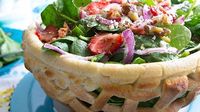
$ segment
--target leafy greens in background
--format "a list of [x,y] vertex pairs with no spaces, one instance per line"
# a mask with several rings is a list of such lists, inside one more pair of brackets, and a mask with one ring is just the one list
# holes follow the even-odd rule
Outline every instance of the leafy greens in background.
[[173,1],[177,1],[175,2],[180,3],[180,7],[179,8],[176,12],[179,17],[182,16],[184,16],[186,19],[189,15],[190,17],[190,13],[191,14],[194,7],[195,7],[196,1],[196,0],[172,0],[172,2],[173,4]]
[[[3,30],[0,28],[0,55],[3,55],[16,52],[20,52],[22,50],[20,44],[11,39],[9,36],[5,34]],[[12,55],[14,56],[11,56],[0,58],[0,67],[2,67],[2,66],[11,62],[17,59],[18,58],[20,57],[18,56]]]
[[195,7],[194,6],[193,13],[188,19],[185,24],[190,30],[191,31],[193,36],[193,40],[198,43],[200,42],[200,5],[199,5]]

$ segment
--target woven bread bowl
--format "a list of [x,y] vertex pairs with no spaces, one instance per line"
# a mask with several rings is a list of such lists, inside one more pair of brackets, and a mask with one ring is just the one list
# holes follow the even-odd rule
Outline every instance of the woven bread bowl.
[[[75,59],[76,58],[70,58],[65,55],[51,55],[41,49],[43,44],[35,34],[35,28],[29,28],[24,34],[23,44],[25,63],[26,68],[32,72],[32,73],[39,82],[47,94],[47,95],[60,102],[71,107],[76,112],[96,112],[100,111],[107,112],[177,112],[181,108],[189,104],[200,91],[200,51],[193,54],[185,58],[164,62],[140,64],[129,64],[125,65],[119,64],[106,64]],[[115,96],[126,99],[124,103],[121,107],[109,104],[106,102],[113,96]],[[159,97],[159,98],[155,105],[151,108],[138,107],[139,102],[147,101]],[[91,92],[99,88],[103,89],[98,96]],[[188,94],[181,98],[187,91]]]

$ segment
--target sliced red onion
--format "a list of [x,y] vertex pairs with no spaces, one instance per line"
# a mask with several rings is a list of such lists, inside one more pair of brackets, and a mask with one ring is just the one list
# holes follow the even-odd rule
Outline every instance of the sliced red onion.
[[183,16],[180,17],[175,20],[175,23],[179,24],[184,25],[185,17]]
[[147,5],[144,5],[143,9],[142,10],[144,20],[149,19],[150,19],[152,15],[151,16],[150,10]]
[[150,48],[142,50],[136,50],[135,54],[142,55],[147,55],[153,53],[164,53],[177,54],[178,52],[179,51],[175,48],[171,47],[169,48],[161,47],[159,48]]
[[111,25],[115,23],[115,21],[106,19],[100,16],[98,16],[96,17],[96,21],[97,21],[102,24],[109,25]]
[[86,12],[83,10],[81,10],[80,13],[80,17],[81,19],[87,17],[88,16]]
[[64,55],[68,58],[75,58],[81,60],[90,60],[95,56],[92,56],[84,57],[72,54],[69,53],[64,51],[64,50],[61,49],[56,46],[55,46],[51,44],[46,43],[44,44],[44,48],[46,48],[52,50],[61,54],[62,55]]
[[61,54],[62,55],[64,55],[68,53],[63,50],[59,48],[58,47],[51,44],[45,43],[44,46],[44,48],[46,48],[57,52]]
[[129,29],[126,29],[126,30],[122,32],[122,37],[124,38],[125,48],[125,52],[124,56],[125,54],[123,61],[123,63],[127,64],[131,63],[132,60],[134,55],[135,49],[135,40],[133,32]]

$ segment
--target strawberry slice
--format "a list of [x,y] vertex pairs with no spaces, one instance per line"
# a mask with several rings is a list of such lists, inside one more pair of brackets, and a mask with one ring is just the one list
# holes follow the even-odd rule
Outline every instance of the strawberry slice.
[[104,0],[101,0],[97,2],[91,2],[88,6],[87,4],[86,11],[89,15],[92,15],[99,14],[103,8],[105,8],[109,3]]
[[51,25],[47,26],[44,30],[42,30],[38,28],[37,27],[36,33],[35,33],[42,42],[49,42],[54,38],[58,38],[58,29],[55,27]]
[[94,54],[94,55],[103,53],[106,54],[111,54],[117,50],[122,44],[123,43],[123,39],[121,35],[119,34],[114,34],[108,33],[106,34],[96,35],[93,37],[92,38],[88,46],[88,47],[92,54]]

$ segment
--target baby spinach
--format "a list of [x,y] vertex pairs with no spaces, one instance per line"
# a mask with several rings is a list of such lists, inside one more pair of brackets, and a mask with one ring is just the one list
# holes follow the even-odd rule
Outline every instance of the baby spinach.
[[198,40],[196,41],[200,42],[200,37],[199,39],[200,33],[200,22],[199,24],[200,18],[200,5],[196,6],[193,10],[193,15],[191,15],[189,19],[185,22],[185,25],[191,30],[193,37],[194,38],[196,38],[193,40]]
[[51,43],[52,45],[56,46],[61,49],[67,52],[69,51],[69,48],[67,43],[63,42],[57,42],[59,41]]
[[99,62],[104,56],[104,54],[99,54],[95,56],[90,60],[93,62]]
[[152,39],[152,37],[145,36],[141,36],[135,35],[136,45],[136,49],[152,48],[155,48],[160,46],[160,43],[161,39],[159,38]]
[[79,37],[81,35],[85,36],[85,33],[82,27],[82,25],[78,25],[80,26],[76,26],[72,31],[72,34]]
[[90,37],[87,37],[80,35],[79,38],[84,41],[88,42],[90,39]]
[[73,0],[73,4],[74,3],[76,7],[83,7],[90,3],[91,2],[93,1],[91,0]]
[[64,20],[59,14],[55,7],[55,5],[51,4],[49,5],[45,8],[41,14],[41,17],[43,22],[46,26],[51,25],[58,27],[62,27],[64,22]]
[[158,62],[167,61],[171,60],[178,59],[178,56],[174,54],[162,53],[151,53],[151,54],[144,56],[140,56],[145,60],[147,61],[145,62]]
[[77,40],[73,42],[71,46],[70,52],[77,55],[84,56],[88,56],[88,54],[87,43],[81,40]]
[[67,36],[63,38],[60,38],[52,42],[52,43],[55,42],[63,42],[68,44],[72,44],[74,41],[78,40],[78,38],[73,36]]
[[124,103],[125,99],[124,98],[120,98],[115,96],[112,96],[108,101],[107,103],[113,105],[118,106],[122,106]]
[[157,98],[154,98],[150,100],[142,102],[139,102],[138,107],[153,107],[159,99],[159,97],[155,97]]
[[176,24],[167,26],[166,27],[171,30],[171,32],[168,36],[171,40],[171,42],[169,43],[171,46],[176,48],[180,50],[181,49],[185,48],[190,41],[191,39],[191,34],[190,30],[186,27],[182,25]]
[[79,7],[84,6],[91,2],[92,1],[88,0],[86,2],[82,0],[57,0],[57,2],[53,2],[55,3],[49,5],[42,11],[41,16],[43,22],[46,26],[51,25],[53,25],[59,28],[60,26],[61,28],[64,22],[64,21],[68,21],[66,22],[71,23],[75,25],[79,22],[77,22],[79,19]]
[[132,63],[133,64],[139,64],[146,63],[146,61],[140,57],[137,57],[137,59],[136,57]]
[[[78,7],[76,7],[73,1],[74,0],[57,0],[57,2],[55,3],[57,10],[58,11],[63,14],[75,20],[78,20],[79,18],[79,12]],[[79,1],[81,0],[76,0]]]

